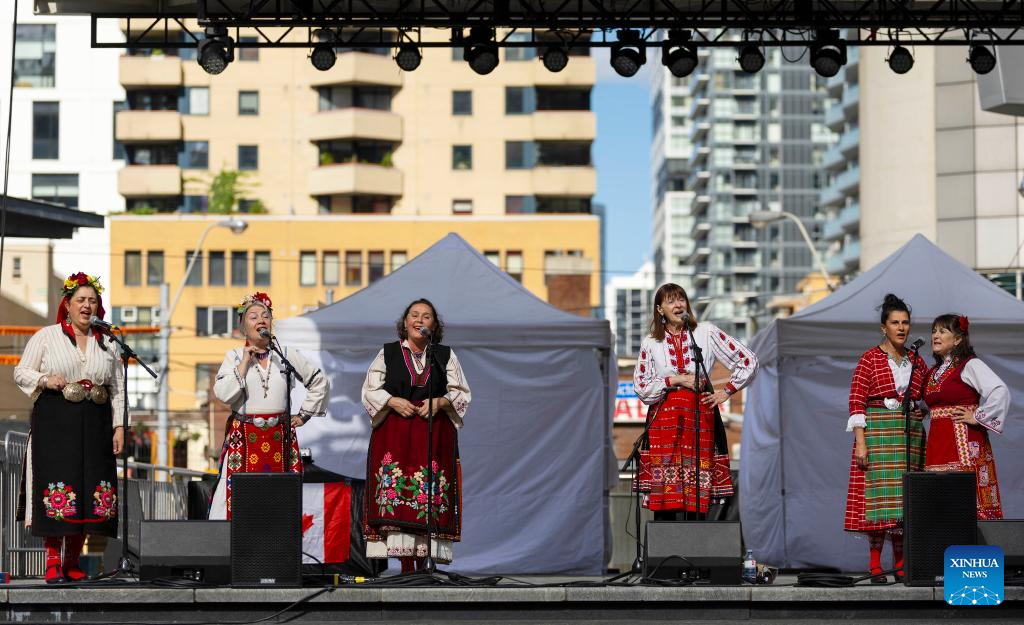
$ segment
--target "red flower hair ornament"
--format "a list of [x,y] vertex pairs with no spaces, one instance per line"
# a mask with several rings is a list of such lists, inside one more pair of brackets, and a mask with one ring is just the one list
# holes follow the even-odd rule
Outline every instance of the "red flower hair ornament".
[[968,334],[969,330],[969,321],[968,317],[964,315],[960,315],[958,321],[959,328],[962,334]]
[[[87,286],[93,288],[97,296],[97,307],[93,314],[101,319],[105,318],[105,311],[102,299],[103,288],[98,278],[89,275],[82,272],[78,272],[69,276],[62,285],[62,298],[57,308],[56,320],[65,334],[75,344],[76,338],[68,316],[68,305],[71,297],[79,287]],[[90,330],[96,339],[100,340],[100,333],[95,327]]]
[[257,292],[245,296],[236,308],[238,316],[241,317],[249,307],[256,304],[263,305],[272,315],[272,302],[270,297],[264,292]]

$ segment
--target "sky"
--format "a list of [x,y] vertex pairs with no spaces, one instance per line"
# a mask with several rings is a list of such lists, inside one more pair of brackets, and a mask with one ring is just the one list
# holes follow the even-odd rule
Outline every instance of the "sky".
[[593,52],[597,68],[597,81],[593,90],[592,107],[597,117],[597,137],[594,145],[593,156],[597,172],[597,193],[594,201],[605,206],[606,213],[605,234],[605,272],[602,283],[613,277],[633,275],[643,262],[651,257],[651,204],[650,159],[651,123],[650,99],[651,61],[636,75],[628,79],[618,76],[608,65],[608,48],[595,48]]

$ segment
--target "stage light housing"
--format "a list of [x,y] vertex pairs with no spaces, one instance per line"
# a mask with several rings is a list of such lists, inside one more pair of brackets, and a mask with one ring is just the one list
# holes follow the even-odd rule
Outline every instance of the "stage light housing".
[[309,57],[312,64],[318,71],[327,71],[333,67],[336,61],[337,56],[331,43],[318,43],[313,48]]
[[890,68],[894,73],[902,75],[907,73],[913,68],[914,62],[914,58],[908,49],[898,44],[892,51],[887,61]]
[[221,74],[234,59],[234,42],[227,34],[227,29],[222,26],[210,26],[205,29],[205,39],[197,44],[196,62],[209,74],[214,75]]
[[847,53],[846,44],[839,36],[838,31],[832,30],[823,30],[818,32],[816,41],[810,45],[810,62],[816,73],[823,77],[829,78],[835,76],[847,62]]
[[763,67],[766,61],[764,55],[756,44],[748,43],[741,48],[739,53],[738,60],[741,69],[745,72],[750,74],[754,74],[760,71]]
[[628,77],[635,75],[646,62],[646,51],[639,33],[634,30],[618,30],[618,42],[611,47],[610,64],[619,76]]
[[996,67],[996,59],[993,53],[986,47],[982,45],[972,45],[970,48],[968,61],[974,72],[979,75],[984,75],[989,73]]
[[411,72],[418,68],[422,59],[422,55],[418,48],[414,44],[406,43],[399,46],[394,58],[395,62],[402,71]]
[[556,73],[561,71],[567,66],[569,59],[568,53],[564,46],[556,44],[552,44],[546,48],[542,56],[542,61],[545,68],[552,73]]
[[492,72],[499,64],[498,47],[494,41],[494,29],[487,27],[472,27],[464,53],[465,59],[473,71],[480,75],[486,75]]
[[662,62],[674,76],[681,78],[690,75],[696,68],[698,64],[697,48],[691,41],[692,36],[690,31],[676,30],[671,30],[666,41],[662,44]]

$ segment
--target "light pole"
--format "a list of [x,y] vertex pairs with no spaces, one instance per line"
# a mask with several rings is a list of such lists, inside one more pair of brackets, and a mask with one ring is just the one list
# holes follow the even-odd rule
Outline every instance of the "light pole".
[[157,465],[167,466],[168,393],[169,345],[171,330],[170,320],[184,290],[206,238],[213,229],[218,227],[230,229],[233,234],[241,234],[248,228],[248,222],[237,218],[232,218],[211,223],[203,230],[193,249],[183,277],[175,294],[168,305],[166,299],[168,288],[166,283],[161,286],[160,333],[160,375],[158,383]]
[[799,217],[787,211],[765,211],[755,211],[749,214],[750,223],[756,228],[761,229],[772,223],[785,219],[789,219],[796,224],[805,242],[810,250],[815,263],[825,280],[827,288],[831,291],[833,290],[832,279],[826,268],[805,227]]

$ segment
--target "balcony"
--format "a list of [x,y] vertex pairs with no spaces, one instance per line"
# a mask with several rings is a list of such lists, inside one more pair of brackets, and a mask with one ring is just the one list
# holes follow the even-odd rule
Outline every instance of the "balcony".
[[121,110],[117,112],[115,124],[117,141],[124,142],[180,141],[182,137],[181,115],[176,111]]
[[859,239],[854,239],[846,242],[842,249],[842,259],[846,271],[852,271],[859,267],[861,247]]
[[538,140],[593,140],[596,135],[596,115],[591,111],[537,111],[529,117],[533,127],[533,137]]
[[853,159],[857,157],[859,151],[860,129],[856,128],[843,134],[840,138],[836,146],[847,159]]
[[710,99],[703,96],[695,97],[694,98],[688,115],[692,118],[696,118],[703,115],[707,110],[710,104]]
[[847,233],[857,232],[859,228],[860,216],[860,210],[859,203],[855,203],[847,206],[842,209],[837,217],[836,222],[841,229]]
[[532,181],[533,193],[537,195],[564,195],[579,196],[592,195],[596,193],[596,171],[594,167],[586,166],[537,166],[530,172]]
[[370,109],[348,108],[320,112],[306,117],[307,135],[310,141],[320,141],[334,139],[374,139],[383,141],[400,142],[403,136],[403,118],[392,112]]
[[841,105],[832,105],[826,111],[824,120],[827,127],[832,130],[838,132],[842,132],[846,119],[845,114]]
[[847,84],[841,100],[841,104],[845,117],[849,120],[853,120],[857,119],[860,99],[860,89],[859,84]]
[[707,135],[711,128],[711,124],[706,121],[696,121],[691,128],[689,136],[691,143],[697,143],[704,139]]
[[134,56],[122,55],[119,59],[119,81],[124,86],[147,86],[158,87],[179,86],[183,85],[182,62],[180,58],[173,56]]
[[845,234],[844,229],[837,215],[836,217],[826,222],[823,228],[822,237],[823,235],[824,240],[831,242],[839,240],[843,238]]
[[696,96],[699,93],[708,85],[710,77],[708,73],[704,70],[705,66],[700,64],[693,75],[692,75],[688,86],[691,93]]
[[859,189],[860,179],[860,173],[859,166],[853,166],[836,176],[834,180],[833,185],[841,192],[848,195],[856,193]]
[[127,197],[144,197],[181,195],[182,191],[181,169],[176,165],[130,165],[121,169],[118,173],[118,194]]
[[825,152],[822,162],[822,167],[826,170],[832,173],[836,173],[846,168],[848,160],[843,154],[838,145],[835,145]]
[[403,83],[403,73],[389,55],[382,55],[363,52],[345,52],[338,55],[335,65],[326,72],[317,71],[310,63],[303,63],[302,66],[310,85],[315,88],[320,86],[354,84],[381,85],[395,87],[401,87]]
[[361,163],[344,163],[317,167],[309,172],[307,181],[309,196],[359,194],[372,195],[401,196],[403,192],[403,177],[401,171],[392,167]]
[[842,250],[841,250],[834,255],[830,257],[826,263],[826,268],[829,273],[834,276],[840,275],[845,272],[845,264],[843,259]]

